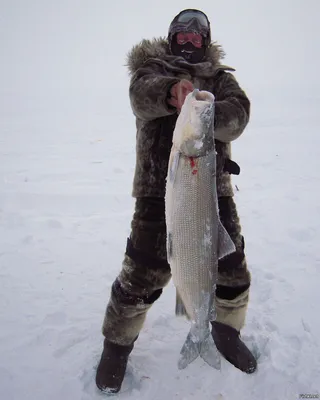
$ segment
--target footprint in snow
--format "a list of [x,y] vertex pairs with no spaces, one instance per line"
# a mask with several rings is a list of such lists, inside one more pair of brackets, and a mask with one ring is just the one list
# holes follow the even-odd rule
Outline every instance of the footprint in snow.
[[261,334],[259,335],[242,335],[242,339],[245,343],[256,359],[258,361],[264,359],[265,357],[269,358],[270,354],[270,350],[268,345],[270,339],[266,336]]
[[309,242],[313,240],[317,233],[314,229],[310,228],[311,229],[293,229],[288,232],[288,235],[292,238],[299,242]]
[[66,314],[63,312],[57,312],[49,314],[44,318],[44,319],[43,323],[46,325],[55,326],[64,325],[66,322]]
[[305,331],[306,332],[310,334],[311,333],[311,329],[309,324],[303,319],[301,319],[301,322],[303,327]]
[[63,228],[62,224],[58,220],[50,219],[46,221],[46,223],[49,228],[56,229],[61,229]]
[[286,338],[287,343],[290,348],[295,350],[299,352],[300,351],[301,351],[302,346],[301,341],[298,336],[294,335],[291,335]]
[[276,276],[272,273],[269,272],[265,273],[265,278],[269,280],[273,280],[275,277]]
[[34,240],[33,236],[32,235],[28,235],[26,236],[22,239],[22,243],[26,245],[31,244]]
[[72,351],[77,351],[74,349],[81,348],[82,344],[87,339],[86,332],[75,328],[70,328],[63,331],[59,333],[59,348],[56,349],[53,354],[55,358],[61,358],[67,356]]

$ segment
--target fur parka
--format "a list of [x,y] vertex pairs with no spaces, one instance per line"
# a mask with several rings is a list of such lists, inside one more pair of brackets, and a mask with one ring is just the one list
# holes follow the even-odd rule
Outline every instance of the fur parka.
[[181,79],[187,79],[193,82],[195,88],[212,92],[215,97],[215,111],[214,132],[217,154],[217,188],[218,196],[233,196],[230,174],[225,167],[231,156],[231,142],[238,138],[244,130],[249,120],[250,110],[250,102],[244,91],[240,87],[233,73],[234,69],[220,63],[225,54],[221,47],[215,43],[211,43],[207,50],[205,59],[201,63],[195,64],[190,64],[181,57],[176,57],[170,53],[168,41],[164,38],[145,40],[132,48],[127,57],[127,64],[130,75],[130,86],[129,90],[131,106],[136,119],[136,162],[132,195],[136,197],[165,197],[165,183],[174,127],[178,116],[176,110],[167,103],[171,87]]

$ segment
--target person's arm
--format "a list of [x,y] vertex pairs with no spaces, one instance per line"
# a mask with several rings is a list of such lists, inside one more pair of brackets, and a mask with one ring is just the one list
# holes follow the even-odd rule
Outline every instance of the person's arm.
[[233,74],[226,72],[221,72],[218,76],[215,88],[215,105],[214,138],[222,142],[230,142],[235,140],[241,135],[248,123],[250,115],[250,102],[244,91],[240,87]]
[[131,78],[129,93],[131,105],[134,115],[138,118],[146,121],[170,115],[175,113],[176,109],[169,104],[168,101],[170,97],[170,91],[173,85],[179,81],[179,79],[162,73],[163,67],[155,62],[147,62],[144,66],[138,69]]

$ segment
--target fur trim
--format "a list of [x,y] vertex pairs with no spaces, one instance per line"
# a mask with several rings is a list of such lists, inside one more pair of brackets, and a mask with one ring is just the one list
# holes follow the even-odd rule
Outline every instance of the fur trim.
[[245,322],[249,297],[249,289],[248,289],[233,300],[229,300],[223,299],[216,297],[216,308],[217,316],[216,321],[230,326],[239,331],[243,328]]
[[[169,44],[166,38],[161,37],[159,38],[155,38],[151,40],[144,39],[138,44],[133,47],[127,56],[127,61],[126,65],[128,68],[130,74],[134,74],[136,70],[140,68],[149,58],[153,58],[164,59],[169,55],[170,55]],[[207,50],[207,55],[203,61],[210,61],[214,66],[219,65],[221,60],[225,57],[225,53],[221,46],[216,43],[217,42],[212,42],[209,46]]]

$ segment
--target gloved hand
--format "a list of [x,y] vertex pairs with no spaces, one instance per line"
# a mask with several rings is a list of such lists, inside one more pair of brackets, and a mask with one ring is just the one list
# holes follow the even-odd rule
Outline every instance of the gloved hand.
[[177,83],[172,86],[170,91],[171,97],[168,101],[169,104],[176,108],[178,112],[180,112],[184,102],[187,95],[194,90],[194,86],[193,86],[192,82],[189,81],[185,79],[182,79],[181,81]]

